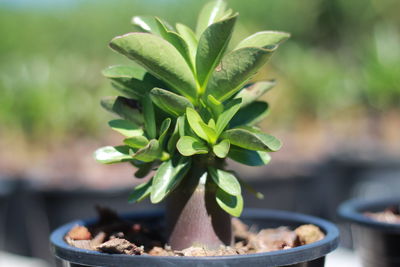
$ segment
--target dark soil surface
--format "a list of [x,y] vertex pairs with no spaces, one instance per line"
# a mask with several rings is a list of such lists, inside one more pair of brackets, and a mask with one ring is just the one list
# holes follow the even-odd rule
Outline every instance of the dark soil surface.
[[385,223],[400,224],[400,205],[396,206],[390,207],[385,210],[381,212],[366,212],[365,215],[378,221],[381,222]]
[[65,239],[68,244],[79,248],[99,251],[112,254],[119,254],[138,255],[147,254],[155,256],[215,256],[245,254],[264,252],[268,252],[291,248],[315,242],[325,237],[319,228],[313,225],[303,225],[293,230],[283,226],[278,228],[270,229],[265,229],[255,232],[250,228],[238,219],[234,218],[232,222],[235,239],[235,246],[222,246],[216,250],[210,250],[204,247],[190,247],[180,251],[173,250],[166,243],[163,234],[163,227],[159,224],[152,224],[144,222],[132,222],[121,219],[115,212],[105,208],[98,208],[99,215],[99,219],[98,223],[87,228],[86,227],[77,225],[66,235]]

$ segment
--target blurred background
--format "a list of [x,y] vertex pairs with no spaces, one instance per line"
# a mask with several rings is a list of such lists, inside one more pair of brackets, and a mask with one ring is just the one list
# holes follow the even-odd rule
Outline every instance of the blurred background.
[[[51,261],[47,238],[50,231],[61,224],[70,220],[94,216],[94,204],[108,205],[122,212],[135,209],[156,208],[147,202],[136,205],[127,205],[129,191],[138,181],[133,178],[133,169],[126,165],[103,166],[92,160],[92,153],[97,147],[121,143],[121,138],[108,128],[107,121],[113,118],[98,105],[101,98],[118,94],[101,75],[101,70],[112,64],[133,64],[109,49],[107,44],[115,36],[132,31],[130,20],[133,15],[154,15],[162,17],[171,23],[182,22],[194,28],[198,10],[206,1],[190,0],[113,0],[0,0],[0,250]],[[336,206],[344,200],[353,197],[375,197],[399,194],[400,188],[400,15],[400,2],[396,0],[246,0],[228,0],[230,7],[239,12],[240,17],[232,43],[259,30],[277,30],[291,32],[292,38],[283,44],[256,79],[277,79],[279,85],[264,96],[272,106],[270,114],[260,127],[278,137],[285,143],[283,149],[273,155],[272,164],[261,168],[248,168],[232,163],[231,167],[266,195],[262,202],[246,195],[246,206],[294,210],[327,218],[336,221]],[[344,246],[351,246],[351,241],[345,234],[342,239]]]

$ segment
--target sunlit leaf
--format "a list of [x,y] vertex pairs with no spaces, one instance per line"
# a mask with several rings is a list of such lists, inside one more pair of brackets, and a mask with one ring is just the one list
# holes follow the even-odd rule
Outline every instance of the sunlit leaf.
[[235,15],[224,20],[216,22],[205,29],[201,36],[199,40],[196,56],[196,68],[198,82],[204,88],[211,74],[219,63],[225,51],[230,40],[237,16]]
[[239,126],[246,125],[254,125],[261,121],[269,112],[268,105],[266,102],[259,101],[255,101],[245,107],[240,109],[236,114],[229,124],[232,128]]
[[242,48],[231,52],[224,57],[221,62],[214,71],[210,79],[206,90],[205,95],[211,94],[220,101],[224,101],[239,91],[242,86],[257,73],[260,68],[268,61],[274,50],[252,47],[247,48]]
[[241,99],[233,99],[233,100],[226,104],[225,108],[224,106],[224,111],[220,114],[216,123],[216,127],[217,135],[219,136],[229,123],[232,118],[233,118],[240,108],[241,104]]
[[190,69],[185,60],[174,46],[165,40],[155,35],[144,33],[129,33],[113,39],[110,44],[111,48],[120,53],[135,61],[142,66],[149,72],[166,83],[178,92],[192,100],[197,98],[197,88],[192,71]]
[[206,124],[204,122],[200,116],[195,110],[191,108],[187,108],[186,113],[187,119],[189,124],[191,128],[198,136],[204,140],[210,142],[208,143],[213,143],[215,142],[217,138],[217,134],[215,130],[210,127]]
[[143,129],[131,121],[118,119],[116,120],[112,120],[108,122],[109,126],[114,130],[120,133],[126,137],[141,136],[144,134]]
[[184,39],[189,49],[189,52],[192,64],[194,66],[196,55],[197,50],[198,42],[197,38],[195,34],[190,28],[183,24],[177,23],[176,26],[176,28],[181,37]]
[[241,194],[241,188],[240,184],[235,176],[231,173],[218,169],[212,168],[214,167],[210,167],[208,168],[209,174],[210,174],[212,179],[218,187],[225,191],[227,193],[231,195],[235,195],[236,196]]
[[178,140],[177,144],[177,148],[180,153],[184,156],[191,156],[197,154],[204,154],[208,153],[208,149],[206,145],[199,140],[193,137],[189,136],[183,136]]
[[132,122],[139,125],[142,125],[144,121],[143,116],[140,112],[139,109],[138,102],[124,97],[118,96],[119,97],[107,98],[103,99],[101,102],[101,106],[108,111],[115,114],[124,119]]
[[94,153],[94,158],[99,162],[105,164],[109,164],[122,162],[130,160],[132,160],[132,158],[129,154],[129,147],[125,146],[107,146],[97,149]]
[[129,147],[136,148],[142,148],[146,146],[149,142],[149,141],[146,137],[138,135],[139,136],[135,136],[128,138],[124,139],[123,143],[129,146]]
[[233,216],[238,217],[241,215],[243,208],[243,199],[241,195],[231,195],[227,193],[223,190],[219,188],[218,187],[216,194],[216,201],[219,206],[225,211],[229,214]]
[[188,158],[182,157],[176,163],[172,160],[169,160],[162,163],[158,169],[153,179],[151,194],[150,198],[152,203],[157,203],[161,201],[179,184],[182,179],[186,174],[190,167],[191,160]]
[[168,29],[165,24],[160,18],[156,18],[157,25],[161,36],[175,47],[183,57],[186,61],[189,66],[194,70],[193,67],[190,52],[189,47],[185,40],[178,34],[175,32]]
[[290,37],[290,34],[285,32],[273,31],[261,31],[263,32],[258,32],[248,37],[243,40],[237,45],[235,49],[239,49],[245,47],[254,47],[269,48],[273,48],[286,40]]
[[207,98],[209,108],[210,108],[214,118],[217,119],[218,119],[219,115],[224,111],[224,107],[222,103],[216,99],[211,95],[208,95],[208,100]]
[[175,117],[183,115],[185,112],[187,107],[189,107],[193,108],[192,104],[188,99],[184,97],[163,89],[157,88],[155,88],[150,91],[150,95],[153,102],[161,109],[171,115],[175,116]]
[[150,97],[148,96],[142,99],[144,120],[145,130],[148,136],[148,137],[152,139],[156,137],[156,126],[155,113],[153,103]]
[[228,130],[223,133],[222,137],[228,139],[230,142],[232,144],[246,149],[258,151],[275,151],[279,150],[281,146],[281,142],[273,136],[260,132],[253,132],[248,129],[242,128],[236,128]]
[[141,31],[146,32],[152,33],[158,35],[160,35],[156,22],[154,17],[150,16],[134,16],[131,21],[131,23]]
[[102,74],[111,80],[114,87],[126,96],[131,98],[138,99],[145,96],[149,91],[151,89],[158,86],[161,86],[162,82],[147,72],[143,68],[136,66],[123,66],[117,65],[115,66],[111,66],[103,70]]
[[224,15],[226,8],[227,5],[225,1],[221,0],[213,0],[209,2],[202,8],[197,21],[196,33],[199,37],[205,29],[210,25],[217,21]]
[[230,148],[230,144],[229,140],[225,139],[226,140],[223,140],[219,143],[213,146],[213,151],[216,156],[220,158],[224,158],[226,157],[228,153]]
[[152,138],[146,146],[140,149],[131,155],[134,159],[140,160],[144,162],[150,162],[155,160],[161,158],[162,154],[162,150],[161,149],[158,141]]
[[166,136],[168,131],[171,124],[171,120],[170,118],[166,118],[162,123],[160,127],[160,131],[159,142],[162,149],[164,146]]
[[235,146],[231,146],[228,155],[228,157],[237,162],[250,166],[260,166],[265,165],[269,163],[271,159],[270,155],[266,152],[262,151],[256,151],[250,150]]

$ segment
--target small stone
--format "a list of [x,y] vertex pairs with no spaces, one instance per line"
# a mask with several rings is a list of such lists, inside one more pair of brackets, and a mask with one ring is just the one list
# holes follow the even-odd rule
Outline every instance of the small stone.
[[105,232],[101,232],[99,233],[91,240],[91,244],[92,248],[96,250],[98,246],[99,246],[105,241],[106,237],[106,233]]
[[201,256],[210,256],[207,252],[203,247],[190,247],[183,250],[178,252],[178,253],[182,253],[183,256],[196,256],[194,257]]
[[86,227],[82,226],[76,226],[70,230],[66,236],[74,240],[90,240],[92,237],[91,233],[89,231]]
[[297,236],[297,241],[300,245],[304,245],[312,243],[320,240],[324,238],[324,234],[318,227],[314,225],[309,224],[307,225],[302,225],[295,229],[295,232]]
[[296,234],[292,231],[286,227],[280,227],[275,229],[266,229],[262,230],[256,235],[250,237],[249,242],[249,249],[254,249],[257,253],[262,252],[267,252],[281,250],[281,249],[294,247],[294,245],[296,238]]
[[76,240],[69,238],[71,237],[66,237],[65,239],[68,244],[75,247],[82,249],[92,250],[96,250],[91,246],[91,241],[89,240]]
[[148,253],[149,255],[156,256],[173,256],[174,254],[171,250],[167,250],[161,247],[156,246],[152,248]]
[[135,255],[139,255],[143,254],[143,247],[137,247],[135,244],[131,243],[125,239],[117,238],[113,238],[97,247],[99,248],[98,249],[103,252],[113,254],[120,254]]

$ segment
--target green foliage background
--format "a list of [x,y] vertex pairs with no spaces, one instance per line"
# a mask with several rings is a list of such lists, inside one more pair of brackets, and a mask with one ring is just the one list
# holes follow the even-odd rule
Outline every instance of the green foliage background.
[[[100,71],[109,65],[131,63],[110,50],[106,45],[114,36],[129,32],[132,28],[129,22],[132,16],[150,14],[160,16],[171,22],[182,22],[193,27],[198,10],[206,1],[151,0],[79,1],[61,1],[64,5],[40,1],[18,1],[21,5],[10,5],[8,0],[0,4],[0,135],[22,136],[30,142],[43,144],[56,141],[61,138],[81,136],[96,137],[110,133],[105,122],[110,119],[99,106],[99,101],[103,96],[116,94]],[[246,0],[229,0],[229,5],[240,13],[237,40],[259,29],[281,30],[292,33],[292,37],[273,58],[266,70],[268,78],[278,78],[279,86],[272,102],[272,119],[278,126],[286,124],[305,116],[320,120],[355,107],[360,108],[367,114],[375,113],[380,114],[392,110],[400,111],[400,18],[398,14],[400,2],[396,0]]]

